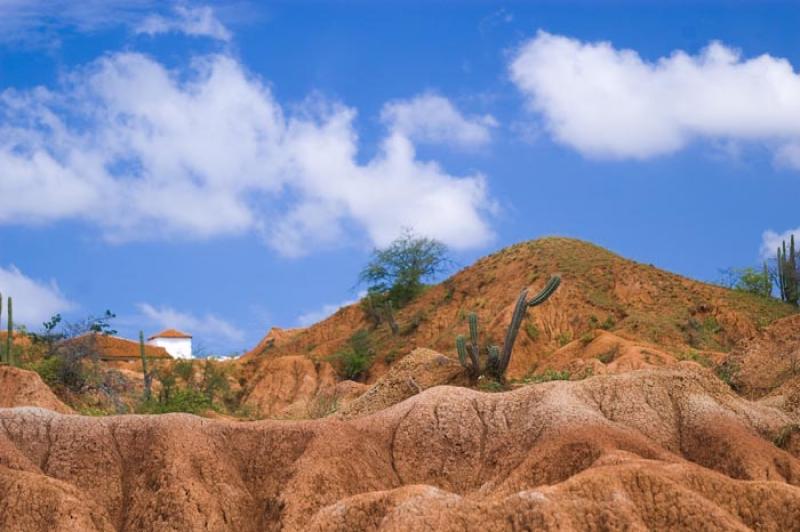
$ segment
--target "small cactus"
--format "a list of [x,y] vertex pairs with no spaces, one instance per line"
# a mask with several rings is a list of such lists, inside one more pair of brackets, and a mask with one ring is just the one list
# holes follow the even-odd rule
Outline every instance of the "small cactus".
[[142,363],[142,367],[144,379],[144,397],[145,401],[150,400],[151,396],[151,391],[152,375],[148,371],[147,358],[145,353],[145,349],[144,336],[143,331],[140,331],[139,337],[140,343],[140,355]]

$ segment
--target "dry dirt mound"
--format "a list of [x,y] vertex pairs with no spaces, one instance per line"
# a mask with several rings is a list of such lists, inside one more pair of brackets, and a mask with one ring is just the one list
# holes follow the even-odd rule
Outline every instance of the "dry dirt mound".
[[49,530],[422,530],[750,530],[790,530],[800,522],[800,464],[796,447],[785,445],[794,455],[771,442],[798,419],[776,409],[740,399],[709,373],[682,368],[638,371],[568,382],[550,382],[499,394],[488,394],[457,387],[434,387],[384,411],[353,420],[226,422],[181,415],[87,418],[34,409],[0,410],[0,529]]
[[671,353],[651,344],[633,341],[603,330],[595,330],[579,339],[571,342],[540,362],[532,373],[535,377],[551,371],[566,372],[573,381],[595,375],[611,374],[644,369],[673,366],[680,363],[692,363],[700,366],[711,367],[724,359],[726,353],[689,350],[680,354]]
[[321,360],[337,351],[357,330],[368,330],[377,355],[367,380],[374,383],[397,361],[417,347],[428,347],[455,358],[455,336],[467,333],[466,315],[474,311],[477,315],[485,344],[501,344],[519,291],[526,287],[533,291],[540,289],[552,273],[560,273],[564,281],[555,295],[544,304],[531,310],[522,325],[509,370],[509,378],[520,378],[546,365],[548,357],[563,346],[597,329],[604,329],[640,345],[657,345],[661,351],[679,356],[690,351],[729,351],[738,341],[756,334],[760,327],[794,312],[793,308],[778,301],[695,281],[621,257],[592,244],[565,238],[546,238],[518,244],[481,259],[440,284],[430,288],[411,304],[395,313],[400,333],[393,336],[386,322],[376,326],[367,319],[358,304],[344,308],[329,318],[294,334],[284,341],[253,350],[245,365],[251,374],[257,374],[264,360],[276,356],[299,355]]
[[287,356],[268,359],[249,387],[249,392],[244,398],[243,403],[265,417],[304,417],[312,401],[320,395],[335,396],[336,379],[335,372],[328,362],[316,362],[302,356]]
[[7,408],[12,407],[31,406],[43,408],[66,414],[74,411],[58,399],[48,386],[44,383],[37,373],[13,367],[2,365],[0,369],[0,407]]
[[800,377],[800,313],[777,321],[764,330],[741,342],[725,360],[726,369],[730,373],[732,385],[743,394],[749,397],[762,397],[781,387],[790,389],[796,386],[791,383]]
[[467,384],[467,378],[463,368],[457,361],[429,349],[418,348],[395,365],[370,388],[339,411],[339,415],[344,418],[358,417],[380,411],[434,386],[450,384]]

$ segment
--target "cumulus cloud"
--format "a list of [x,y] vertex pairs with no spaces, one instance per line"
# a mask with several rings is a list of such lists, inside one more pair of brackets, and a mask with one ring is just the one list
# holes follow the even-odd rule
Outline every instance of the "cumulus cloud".
[[448,99],[432,93],[425,93],[411,99],[393,101],[384,105],[381,116],[390,129],[408,138],[419,142],[438,143],[464,147],[474,147],[486,144],[491,140],[491,128],[498,126],[496,120],[490,115],[466,117],[456,109]]
[[182,33],[192,36],[203,36],[227,42],[231,40],[232,35],[228,29],[215,17],[213,9],[209,6],[192,7],[178,4],[174,9],[174,14],[170,17],[155,14],[147,16],[135,29],[136,33],[152,35],[175,32]]
[[762,259],[767,260],[776,258],[777,251],[784,241],[788,244],[791,236],[793,235],[795,239],[796,245],[800,250],[800,227],[785,231],[781,233],[771,230],[765,231],[762,235],[762,243],[760,253]]
[[147,303],[141,303],[136,306],[145,318],[160,328],[175,328],[197,337],[214,338],[234,342],[242,342],[245,337],[244,331],[228,322],[212,314],[207,314],[203,316],[196,316],[190,313],[185,313],[166,306],[156,307]]
[[599,157],[643,159],[680,150],[694,139],[761,142],[773,148],[781,162],[800,168],[800,77],[786,59],[766,55],[745,59],[739,51],[714,41],[695,56],[679,50],[654,61],[644,60],[636,51],[614,48],[610,42],[585,42],[540,31],[536,37],[526,42],[516,51],[510,65],[511,79],[525,96],[531,109],[541,114],[546,127],[556,140],[588,156]]
[[53,315],[70,310],[74,305],[62,293],[54,280],[44,282],[27,277],[13,265],[7,268],[0,267],[0,293],[3,297],[3,315],[7,317],[7,310],[5,301],[8,296],[12,297],[14,302],[14,322],[31,327],[37,327]]
[[306,327],[319,322],[332,315],[340,309],[358,302],[362,298],[366,295],[366,291],[361,291],[356,298],[343,301],[337,304],[324,304],[319,308],[305,313],[299,316],[297,320],[298,325],[302,327]]
[[108,239],[119,241],[164,238],[205,238],[257,230],[272,247],[287,255],[300,255],[321,246],[335,244],[354,231],[365,233],[374,245],[385,245],[405,226],[459,249],[483,244],[492,236],[486,218],[492,206],[483,174],[452,176],[435,162],[417,159],[411,133],[398,127],[389,127],[376,156],[365,162],[357,161],[358,137],[353,125],[356,110],[339,104],[310,99],[289,116],[262,81],[247,73],[237,61],[226,54],[197,57],[187,69],[170,70],[146,55],[117,52],[69,74],[57,88],[0,92],[0,166],[5,171],[0,182],[0,224],[43,222],[74,218],[98,225]]

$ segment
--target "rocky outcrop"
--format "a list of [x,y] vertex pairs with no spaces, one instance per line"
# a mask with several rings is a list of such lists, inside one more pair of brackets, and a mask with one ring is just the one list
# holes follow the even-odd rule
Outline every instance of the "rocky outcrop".
[[389,407],[434,386],[450,384],[467,384],[467,379],[463,368],[457,361],[430,349],[418,348],[396,364],[379,380],[337,413],[342,417],[349,418],[367,415]]
[[777,446],[772,441],[799,419],[778,409],[739,398],[708,372],[679,367],[600,376],[580,381],[554,381],[494,395],[448,385],[431,388],[385,410],[351,420],[231,422],[206,420],[189,415],[82,417],[29,408],[0,410],[0,529],[55,530],[432,530],[600,529],[607,530],[788,530],[800,523],[800,463],[795,445]]

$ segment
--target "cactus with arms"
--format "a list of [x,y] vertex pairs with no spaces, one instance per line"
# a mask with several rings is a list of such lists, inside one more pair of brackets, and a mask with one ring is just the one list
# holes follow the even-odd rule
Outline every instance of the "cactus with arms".
[[[528,288],[522,290],[517,300],[511,322],[507,331],[502,351],[498,346],[491,345],[487,348],[488,360],[485,370],[500,380],[504,380],[506,371],[510,362],[513,349],[520,326],[528,308],[542,304],[557,290],[561,281],[559,275],[554,275],[537,295],[528,300]],[[471,378],[476,379],[482,372],[479,361],[480,348],[479,343],[477,317],[476,313],[471,313],[468,318],[470,331],[470,342],[468,346],[463,335],[459,335],[456,340],[456,345],[460,363],[467,369]]]

